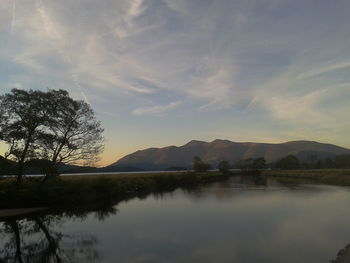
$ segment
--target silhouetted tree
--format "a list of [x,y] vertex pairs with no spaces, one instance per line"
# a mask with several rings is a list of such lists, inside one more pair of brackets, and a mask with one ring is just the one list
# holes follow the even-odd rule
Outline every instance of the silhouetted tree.
[[204,162],[199,158],[201,157],[195,156],[193,162],[193,170],[196,172],[204,172],[210,169],[211,168],[210,164]]
[[58,167],[63,164],[76,164],[82,162],[91,164],[98,160],[98,156],[103,150],[103,139],[102,135],[103,131],[100,122],[96,120],[94,112],[89,104],[83,101],[71,99],[67,91],[61,90],[51,90],[48,94],[49,101],[51,101],[48,110],[50,117],[44,132],[40,137],[37,143],[40,153],[40,158],[51,161],[51,174],[47,174],[47,176],[57,175]]
[[350,168],[350,154],[342,154],[344,155],[339,155],[335,156],[334,160],[334,164],[336,168]]
[[258,170],[266,168],[266,162],[265,158],[261,157],[253,159],[252,166],[250,166],[254,169],[258,169]]
[[315,167],[317,169],[319,169],[324,168],[324,164],[323,160],[320,159],[316,162]]
[[335,164],[334,165],[334,161],[331,157],[327,157],[324,162],[325,169],[326,168],[334,168]]
[[281,159],[276,163],[276,167],[282,169],[299,169],[300,167],[300,163],[298,159],[298,158],[293,155],[289,155]]
[[250,158],[239,161],[238,166],[242,171],[243,174],[250,175],[260,175],[261,173],[261,169],[267,168],[266,167],[266,160],[262,157],[258,157],[260,158]]
[[23,176],[25,163],[32,159],[36,159],[36,165],[44,165],[41,168],[45,170],[47,176],[57,175],[58,167],[63,164],[74,164],[82,162],[89,163],[96,161],[103,148],[102,128],[100,122],[96,120],[94,112],[88,103],[79,100],[75,100],[70,97],[68,92],[64,90],[49,90],[45,92],[32,90],[26,91],[17,89],[13,89],[11,92],[0,96],[0,139],[7,143],[9,147],[5,157],[9,157],[17,162],[17,184],[20,185]]
[[226,161],[222,161],[218,164],[218,168],[220,172],[224,174],[228,174],[230,171],[230,164]]
[[31,90],[27,91],[17,89],[13,89],[11,92],[0,96],[0,110],[1,114],[0,127],[0,139],[9,145],[8,151],[5,155],[5,157],[10,157],[18,163],[17,180],[18,186],[21,182],[24,171],[24,165],[25,161],[34,155],[36,149],[33,146],[40,136],[43,126],[46,122],[48,117],[44,92]]

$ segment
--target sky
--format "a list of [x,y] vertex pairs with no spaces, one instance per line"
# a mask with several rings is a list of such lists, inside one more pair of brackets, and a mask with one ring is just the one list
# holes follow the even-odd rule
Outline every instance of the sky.
[[[47,90],[52,89],[67,89],[73,98],[85,100],[91,105],[105,130],[105,148],[100,165],[110,164],[125,155],[144,148],[184,144],[193,139],[208,141],[216,139],[228,139],[234,141],[267,142],[277,143],[294,140],[311,140],[335,144],[350,148],[350,1],[345,0],[101,0],[0,0],[0,94],[8,93],[12,88]],[[0,145],[0,154],[6,150],[5,145]]]

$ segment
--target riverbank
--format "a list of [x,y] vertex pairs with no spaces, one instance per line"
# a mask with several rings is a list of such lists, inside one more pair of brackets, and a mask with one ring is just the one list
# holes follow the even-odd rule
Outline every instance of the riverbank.
[[187,189],[195,188],[202,184],[224,180],[228,178],[228,175],[224,175],[218,172],[208,172],[202,173],[184,172],[182,173],[129,174],[82,176],[66,176],[48,180],[44,182],[39,178],[29,178],[23,182],[23,184],[19,189],[15,185],[13,179],[7,179],[0,182],[0,209],[40,207],[68,207],[89,206],[93,204],[99,204],[104,205],[109,204],[113,204],[136,197],[143,198],[152,193],[161,195],[162,193],[172,191],[180,187]]
[[307,180],[311,182],[322,184],[336,185],[343,186],[350,186],[350,169],[317,169],[313,170],[266,170],[262,172],[262,175],[267,177],[279,179],[304,180]]
[[[17,188],[14,183],[14,179],[8,178],[0,181],[0,209],[26,208],[41,207],[73,207],[97,205],[111,205],[136,197],[143,198],[152,193],[160,195],[166,192],[173,191],[177,188],[192,189],[197,187],[202,184],[227,180],[231,176],[241,176],[241,171],[235,171],[228,175],[224,175],[217,171],[210,171],[202,173],[187,172],[171,173],[147,173],[99,175],[84,175],[64,176],[42,182],[42,178],[30,178],[26,179],[21,187]],[[350,169],[333,169],[325,170],[267,170],[263,171],[261,176],[264,178],[273,178],[279,180],[298,182],[306,180],[311,183],[350,186]]]
[[26,208],[8,209],[0,209],[0,219],[12,217],[15,217],[29,214],[45,210],[46,208],[38,207],[40,208]]

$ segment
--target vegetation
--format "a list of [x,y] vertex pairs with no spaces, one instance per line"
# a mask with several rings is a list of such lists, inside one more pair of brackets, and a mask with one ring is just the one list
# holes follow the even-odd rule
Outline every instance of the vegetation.
[[95,118],[94,112],[86,102],[72,99],[67,91],[61,90],[49,90],[45,92],[31,90],[27,91],[14,88],[11,92],[0,96],[0,110],[1,114],[0,123],[0,139],[4,141],[8,146],[8,150],[5,157],[10,159],[16,162],[17,172],[17,186],[21,183],[26,165],[36,166],[40,168],[48,177],[57,175],[59,166],[63,164],[74,164],[82,162],[94,162],[103,149],[103,141],[101,124]]
[[148,174],[104,175],[68,176],[52,178],[44,182],[36,178],[29,178],[23,181],[23,186],[20,188],[15,187],[11,179],[6,179],[1,182],[0,193],[0,209],[6,208],[29,207],[38,207],[42,206],[47,207],[75,207],[94,204],[99,204],[104,205],[111,204],[115,204],[120,201],[135,197],[142,197],[152,193],[160,193],[173,190],[179,187],[188,188],[192,188],[204,183],[218,181],[228,178],[217,172],[198,173],[188,172],[180,172],[168,174],[162,173]]
[[211,165],[202,161],[200,158],[201,157],[195,156],[193,162],[193,170],[196,172],[205,172],[209,170],[210,168],[211,170]]
[[221,161],[218,165],[218,167],[219,171],[223,174],[229,174],[230,172],[230,166],[229,162],[225,161]]
[[306,180],[310,182],[334,185],[350,186],[350,169],[317,169],[313,170],[309,169],[305,170],[299,170],[293,169],[295,170],[265,170],[262,174],[268,177],[279,179],[288,180]]
[[289,155],[281,159],[276,163],[276,167],[280,169],[299,169],[300,167],[300,163],[298,159],[298,158],[293,155]]
[[243,174],[248,175],[259,175],[261,174],[261,170],[266,168],[266,160],[262,157],[258,157],[260,158],[250,158],[242,160],[238,163],[238,166],[241,170]]
[[333,157],[319,158],[315,155],[310,155],[304,160],[299,160],[295,155],[289,155],[281,159],[274,164],[271,165],[272,167],[280,169],[337,169],[346,169],[350,168],[350,154],[343,154],[341,155],[337,155]]
[[172,166],[167,168],[166,167],[166,171],[184,171],[189,170],[185,167],[179,166]]

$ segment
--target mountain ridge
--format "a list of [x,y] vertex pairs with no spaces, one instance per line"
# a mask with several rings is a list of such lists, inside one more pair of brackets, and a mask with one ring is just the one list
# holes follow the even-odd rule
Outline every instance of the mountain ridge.
[[293,154],[302,159],[308,158],[308,156],[313,155],[321,159],[341,154],[350,154],[350,149],[327,143],[322,143],[315,141],[300,140],[294,141],[289,141],[282,143],[267,143],[245,142],[235,142],[228,140],[217,139],[211,142],[208,142],[196,140],[192,140],[185,144],[180,146],[169,146],[158,148],[154,147],[136,151],[121,158],[107,167],[120,166],[129,166],[136,167],[147,170],[153,169],[158,170],[165,169],[168,167],[183,167],[190,168],[192,165],[192,160],[194,156],[199,156],[204,161],[209,163],[215,167],[221,160],[228,160],[232,165],[243,159],[250,158],[264,157],[269,162],[273,162],[289,154]]

